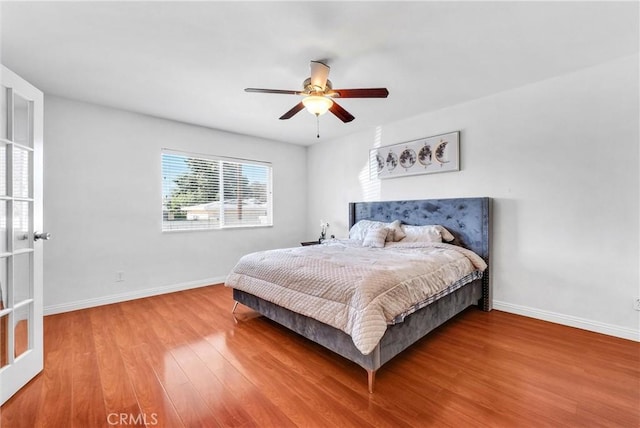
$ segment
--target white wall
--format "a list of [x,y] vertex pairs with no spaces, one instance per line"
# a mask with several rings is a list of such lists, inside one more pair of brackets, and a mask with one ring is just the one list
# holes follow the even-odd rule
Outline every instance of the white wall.
[[[638,340],[640,313],[633,310],[633,299],[640,296],[639,275],[639,58],[634,55],[591,68],[442,110],[383,125],[375,130],[312,146],[308,154],[309,205],[308,234],[317,234],[320,217],[332,223],[330,232],[343,237],[347,234],[347,202],[352,201],[487,196],[494,198],[492,256],[493,297],[496,308]],[[370,179],[367,162],[369,149],[457,130],[461,130],[461,171],[384,180]]]
[[[242,136],[50,96],[45,97],[45,120],[44,179],[45,183],[44,220],[45,228],[54,238],[45,244],[44,265],[45,285],[44,306],[47,314],[167,291],[222,281],[240,256],[251,251],[297,245],[305,238],[306,196],[305,147]],[[160,149],[165,148],[266,161],[273,163],[274,227],[193,232],[161,233],[161,188]],[[116,282],[116,271],[124,271],[124,282]]]

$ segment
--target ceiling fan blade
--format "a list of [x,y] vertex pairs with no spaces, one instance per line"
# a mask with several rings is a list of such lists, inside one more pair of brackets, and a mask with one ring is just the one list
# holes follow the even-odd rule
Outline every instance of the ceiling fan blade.
[[332,106],[329,109],[332,113],[342,121],[345,123],[347,123],[355,119],[356,118],[338,104],[334,101]]
[[390,94],[386,88],[361,88],[359,89],[334,89],[328,92],[327,95],[332,97],[343,98],[385,98]]
[[311,76],[310,74],[311,85],[315,87],[319,88],[320,91],[324,91],[325,89],[330,69],[329,66],[319,61],[310,61]]
[[260,93],[282,94],[295,95],[303,95],[303,93],[299,91],[289,90],[268,89],[256,88],[244,88],[245,92]]
[[300,111],[304,109],[304,105],[301,101],[300,103],[296,104],[293,108],[288,111],[279,118],[280,120],[284,120],[289,119],[292,117]]

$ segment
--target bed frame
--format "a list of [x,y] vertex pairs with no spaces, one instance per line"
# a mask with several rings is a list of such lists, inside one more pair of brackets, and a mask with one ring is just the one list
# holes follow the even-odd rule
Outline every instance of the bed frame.
[[[364,355],[356,348],[350,336],[340,330],[311,318],[301,315],[245,292],[233,288],[234,310],[239,302],[253,309],[272,320],[360,365],[368,372],[368,392],[373,393],[376,372],[380,367],[431,331],[470,306],[476,305],[486,311],[492,310],[489,267],[481,278],[466,285],[408,316],[403,322],[388,327],[380,342],[371,354]],[[365,219],[389,222],[399,219],[405,224],[414,225],[439,224],[446,227],[456,238],[453,243],[472,250],[482,257],[489,266],[490,244],[490,218],[491,198],[470,198],[349,203],[349,227],[361,220]]]

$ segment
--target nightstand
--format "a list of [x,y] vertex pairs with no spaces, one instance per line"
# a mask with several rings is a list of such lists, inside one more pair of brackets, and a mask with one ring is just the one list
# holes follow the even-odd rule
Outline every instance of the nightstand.
[[319,240],[314,240],[316,241],[308,241],[299,243],[302,245],[300,246],[303,246],[318,245],[320,243]]

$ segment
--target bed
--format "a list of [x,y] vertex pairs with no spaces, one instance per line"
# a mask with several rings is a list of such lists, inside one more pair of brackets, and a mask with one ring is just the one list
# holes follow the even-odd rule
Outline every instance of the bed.
[[[344,331],[306,315],[293,311],[273,302],[270,297],[262,298],[253,293],[240,289],[238,278],[252,276],[251,272],[242,275],[232,272],[225,285],[233,288],[234,311],[239,303],[352,361],[364,368],[368,375],[368,391],[373,394],[376,371],[387,362],[434,329],[472,305],[484,311],[491,311],[491,294],[489,270],[490,204],[490,198],[471,198],[367,202],[349,203],[349,228],[361,220],[369,220],[388,223],[399,220],[405,225],[443,225],[453,236],[452,244],[474,252],[485,262],[487,267],[481,275],[470,277],[443,296],[425,306],[420,306],[387,324],[380,338],[363,352],[363,345]],[[317,246],[296,249],[291,251],[318,251]],[[268,251],[262,257],[266,260],[261,268],[269,269]],[[323,288],[328,280],[318,280],[318,286]]]

